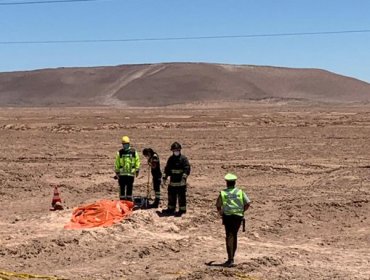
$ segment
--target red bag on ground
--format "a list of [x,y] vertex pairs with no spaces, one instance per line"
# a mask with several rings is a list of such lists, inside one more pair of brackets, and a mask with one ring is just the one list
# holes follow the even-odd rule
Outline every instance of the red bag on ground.
[[84,205],[74,209],[72,215],[71,222],[64,226],[65,229],[78,229],[98,227],[107,227],[119,222],[123,219],[129,216],[132,212],[134,204],[130,201],[121,200],[121,201],[104,200],[100,200],[92,204]]

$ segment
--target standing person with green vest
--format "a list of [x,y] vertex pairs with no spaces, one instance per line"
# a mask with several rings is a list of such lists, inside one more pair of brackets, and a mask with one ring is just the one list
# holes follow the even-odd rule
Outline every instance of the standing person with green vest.
[[225,177],[226,183],[227,188],[221,191],[216,203],[216,207],[223,221],[223,225],[225,226],[226,238],[226,247],[228,256],[228,260],[223,264],[226,266],[234,266],[234,257],[237,247],[237,235],[243,219],[244,217],[244,212],[249,208],[250,204],[250,200],[246,194],[240,189],[236,187],[237,176],[231,173],[227,173]]
[[116,175],[115,178],[118,178],[119,186],[120,187],[119,194],[119,200],[128,200],[132,201],[133,197],[132,197],[134,178],[139,175],[140,165],[140,159],[137,151],[130,146],[130,140],[128,136],[122,136],[122,148],[117,152],[115,162],[115,171]]

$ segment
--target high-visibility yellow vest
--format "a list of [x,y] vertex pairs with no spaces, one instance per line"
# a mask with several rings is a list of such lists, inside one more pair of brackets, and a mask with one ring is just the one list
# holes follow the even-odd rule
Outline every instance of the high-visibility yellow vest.
[[117,152],[115,163],[115,171],[120,174],[118,175],[125,176],[134,176],[135,172],[139,170],[140,166],[140,160],[138,154],[134,149],[131,149],[127,151],[120,150],[122,151]]
[[243,191],[235,187],[236,188],[229,188],[222,191],[221,192],[221,197],[223,213],[225,215],[231,215],[244,216],[244,204]]

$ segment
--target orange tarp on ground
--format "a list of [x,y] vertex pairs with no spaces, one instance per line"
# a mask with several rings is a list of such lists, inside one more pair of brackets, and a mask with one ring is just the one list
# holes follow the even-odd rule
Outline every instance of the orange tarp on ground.
[[124,200],[120,201],[105,200],[101,200],[92,204],[84,205],[74,209],[72,215],[71,222],[64,226],[65,229],[79,229],[97,227],[107,227],[119,222],[130,215],[134,206],[133,202]]

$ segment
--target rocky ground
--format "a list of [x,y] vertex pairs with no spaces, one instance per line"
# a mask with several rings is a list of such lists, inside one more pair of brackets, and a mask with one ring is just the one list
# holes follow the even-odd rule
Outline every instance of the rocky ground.
[[[3,108],[0,112],[0,271],[50,275],[65,279],[325,279],[370,279],[370,106],[315,106],[254,104],[230,107],[216,106],[209,108],[198,106],[175,107],[162,109],[66,108],[51,109],[23,108]],[[163,165],[170,153],[169,148],[173,141],[179,141],[192,166],[188,192],[188,213],[182,217],[159,217],[154,210],[138,210],[128,219],[112,227],[86,230],[66,230],[62,227],[70,220],[73,207],[105,198],[116,199],[118,195],[117,183],[112,179],[114,157],[122,135],[129,135],[133,144],[140,152],[145,147],[152,147],[160,154]],[[224,230],[213,206],[219,191],[224,186],[223,175],[229,171],[235,172],[239,178],[238,183],[247,193],[253,202],[247,214],[247,231],[240,235],[235,268],[225,268],[216,265],[225,261]],[[49,212],[53,192],[52,184],[59,184],[65,209],[58,212]],[[135,195],[144,194],[147,180],[147,169],[143,159],[142,171],[135,184]],[[162,209],[166,207],[166,190],[163,189]],[[213,261],[213,266],[206,265]]]

